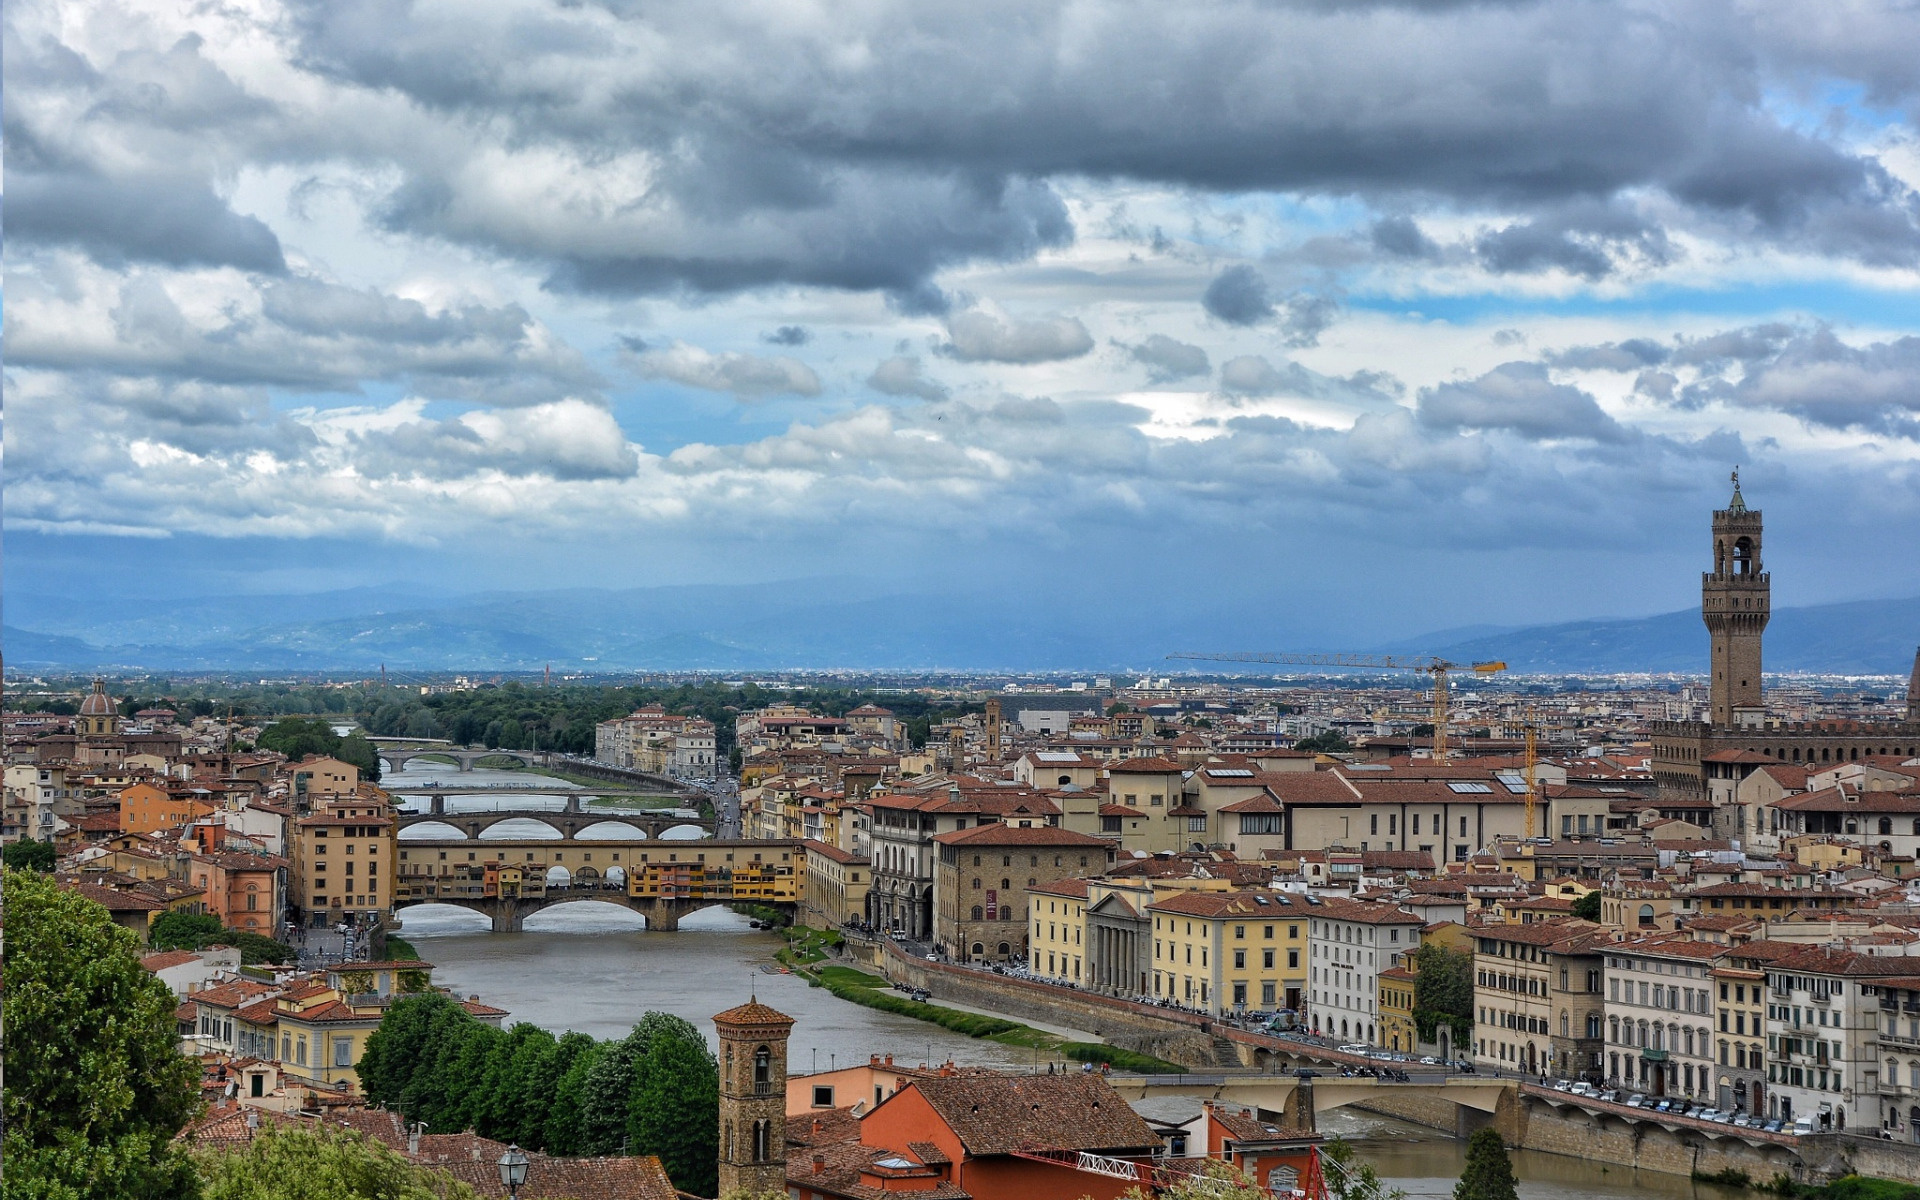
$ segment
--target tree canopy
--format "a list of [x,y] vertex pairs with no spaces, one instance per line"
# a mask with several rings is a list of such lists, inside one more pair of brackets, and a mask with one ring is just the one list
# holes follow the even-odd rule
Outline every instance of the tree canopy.
[[23,839],[6,845],[0,855],[6,868],[26,870],[48,873],[52,871],[57,859],[57,850],[51,842]]
[[471,1128],[482,1135],[559,1155],[651,1154],[659,1157],[678,1190],[700,1195],[712,1195],[717,1187],[718,1069],[704,1039],[691,1023],[666,1013],[647,1012],[625,1038],[604,1043],[575,1032],[559,1038],[524,1022],[502,1032],[477,1021],[449,997],[435,993],[396,1001],[368,1041],[358,1069],[368,1099],[440,1130]]
[[1353,749],[1352,744],[1339,731],[1329,730],[1322,733],[1298,740],[1294,744],[1294,749],[1312,753],[1343,753]]
[[1601,915],[1602,893],[1596,889],[1574,900],[1571,910],[1571,916],[1591,921],[1599,921]]
[[243,963],[290,963],[297,957],[289,945],[264,936],[224,926],[214,915],[168,911],[154,918],[149,929],[149,945],[156,950],[201,950],[216,944],[230,945],[240,949]]
[[1426,942],[1412,955],[1412,965],[1415,972],[1414,1016],[1419,1036],[1423,1041],[1434,1041],[1437,1024],[1444,1022],[1452,1026],[1459,1040],[1469,1039],[1474,1008],[1473,995],[1473,959],[1471,954],[1450,950],[1435,942]]
[[354,1133],[325,1129],[283,1129],[270,1122],[262,1126],[242,1150],[199,1153],[197,1160],[203,1182],[203,1200],[400,1200],[477,1200],[477,1193],[467,1185],[432,1169],[413,1165],[392,1149]]
[[48,876],[8,870],[4,882],[7,908],[4,999],[6,1073],[4,1196],[9,1200],[156,1200],[195,1195],[193,1165],[171,1140],[198,1109],[199,1067],[177,1051],[176,1000],[167,986],[139,965],[140,943],[132,932],[114,924],[103,906],[59,888]]
[[1511,1163],[1500,1134],[1490,1126],[1474,1132],[1468,1143],[1465,1168],[1453,1194],[1454,1200],[1517,1200],[1516,1182]]

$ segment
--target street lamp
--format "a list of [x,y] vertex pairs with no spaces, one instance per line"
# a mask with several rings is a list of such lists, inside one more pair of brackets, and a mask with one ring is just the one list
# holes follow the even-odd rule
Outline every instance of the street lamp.
[[510,1200],[517,1200],[518,1188],[527,1181],[530,1161],[516,1144],[511,1144],[498,1161],[499,1174],[502,1183],[509,1191]]

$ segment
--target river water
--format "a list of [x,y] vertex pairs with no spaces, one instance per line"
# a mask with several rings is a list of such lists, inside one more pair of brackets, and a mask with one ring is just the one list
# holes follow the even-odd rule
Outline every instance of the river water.
[[[1047,1059],[1032,1052],[956,1035],[932,1025],[838,1000],[795,976],[765,973],[782,941],[724,909],[707,909],[682,921],[677,933],[648,933],[640,916],[619,906],[579,902],[528,917],[524,933],[493,934],[482,915],[442,905],[404,909],[402,934],[435,966],[434,981],[511,1012],[507,1022],[529,1021],[553,1031],[578,1030],[600,1038],[622,1037],[646,1010],[668,1011],[691,1021],[713,1041],[712,1015],[754,997],[796,1018],[789,1059],[794,1071],[825,1070],[889,1052],[902,1062],[945,1061],[1011,1070],[1045,1070]],[[1464,1143],[1391,1118],[1344,1109],[1322,1116],[1322,1131],[1343,1136],[1410,1200],[1446,1200],[1464,1165]],[[1601,1162],[1521,1151],[1513,1155],[1521,1200],[1746,1200],[1745,1193]],[[1197,1099],[1161,1098],[1139,1106],[1148,1116],[1178,1120],[1197,1111]],[[451,785],[451,768],[422,764],[385,782],[438,779]],[[481,783],[495,776],[523,784],[527,772],[474,772],[458,776],[460,784]],[[557,801],[574,788],[555,779],[551,794]]]

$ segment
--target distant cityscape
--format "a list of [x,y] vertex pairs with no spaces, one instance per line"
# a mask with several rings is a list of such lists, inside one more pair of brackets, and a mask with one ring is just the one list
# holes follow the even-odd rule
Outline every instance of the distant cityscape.
[[[15,673],[7,692],[4,834],[10,864],[36,866],[151,947],[142,963],[176,994],[179,1046],[199,1062],[212,1107],[187,1138],[242,1141],[268,1123],[319,1119],[357,1129],[419,1163],[446,1162],[451,1142],[422,1140],[361,1075],[369,1046],[412,999],[445,994],[405,922],[435,907],[479,914],[495,934],[525,931],[527,918],[583,901],[626,908],[661,936],[715,907],[786,939],[766,971],[805,975],[841,1002],[962,1026],[982,1013],[1100,1033],[1093,1043],[1051,1042],[1026,1073],[872,1055],[868,1064],[790,1073],[787,1042],[806,1028],[750,996],[718,1016],[717,1193],[867,1199],[886,1189],[1013,1200],[1038,1194],[1107,1196],[1231,1163],[1278,1196],[1326,1190],[1320,1112],[1352,1104],[1457,1131],[1492,1120],[1509,1144],[1564,1153],[1579,1128],[1626,1130],[1650,1170],[1710,1147],[1721,1170],[1801,1169],[1808,1138],[1846,1135],[1920,1147],[1920,654],[1908,680],[1762,682],[1771,593],[1760,517],[1737,487],[1708,523],[1702,678],[1551,686],[1506,678],[1505,663],[1349,656],[1338,678],[1166,675],[1075,679],[647,676],[614,684],[572,677],[74,681]],[[605,1176],[627,1195],[668,1198],[685,1185],[654,1156],[540,1154],[550,1189]],[[1152,1121],[1130,1108],[1194,1076],[1208,1097],[1192,1120]],[[475,995],[448,998],[465,1018],[499,1031],[513,1013]],[[476,1126],[452,1156],[487,1161],[507,1147]]]

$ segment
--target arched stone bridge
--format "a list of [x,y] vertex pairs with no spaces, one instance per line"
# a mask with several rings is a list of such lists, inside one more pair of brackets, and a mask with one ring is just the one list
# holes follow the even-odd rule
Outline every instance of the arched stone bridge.
[[[537,839],[422,839],[404,840],[398,843],[394,909],[426,904],[449,904],[488,915],[496,932],[518,931],[528,915],[557,905],[589,901],[619,904],[645,916],[651,930],[674,930],[683,916],[716,905],[751,903],[794,911],[805,856],[797,841],[707,840],[694,841]],[[521,894],[501,896],[486,880],[488,862],[516,867],[532,878]],[[565,868],[567,884],[545,882],[555,867]]]
[[468,747],[426,745],[396,746],[375,739],[377,753],[391,771],[400,771],[413,759],[426,756],[437,756],[454,759],[457,772],[471,772],[477,760],[493,757],[504,757],[516,760],[528,767],[547,766],[550,756],[544,752]]
[[[461,830],[468,839],[479,839],[485,830],[508,820],[531,820],[547,825],[568,840],[577,839],[582,831],[603,823],[625,824],[643,832],[647,839],[658,840],[666,830],[683,826],[699,827],[709,838],[715,830],[712,817],[676,816],[663,812],[609,810],[600,812],[581,809],[579,796],[569,796],[564,809],[497,810],[457,813],[447,811],[445,795],[433,794],[427,812],[404,812],[397,815],[397,826],[400,831],[426,823],[445,824]],[[589,841],[619,841],[627,838],[589,839]]]

